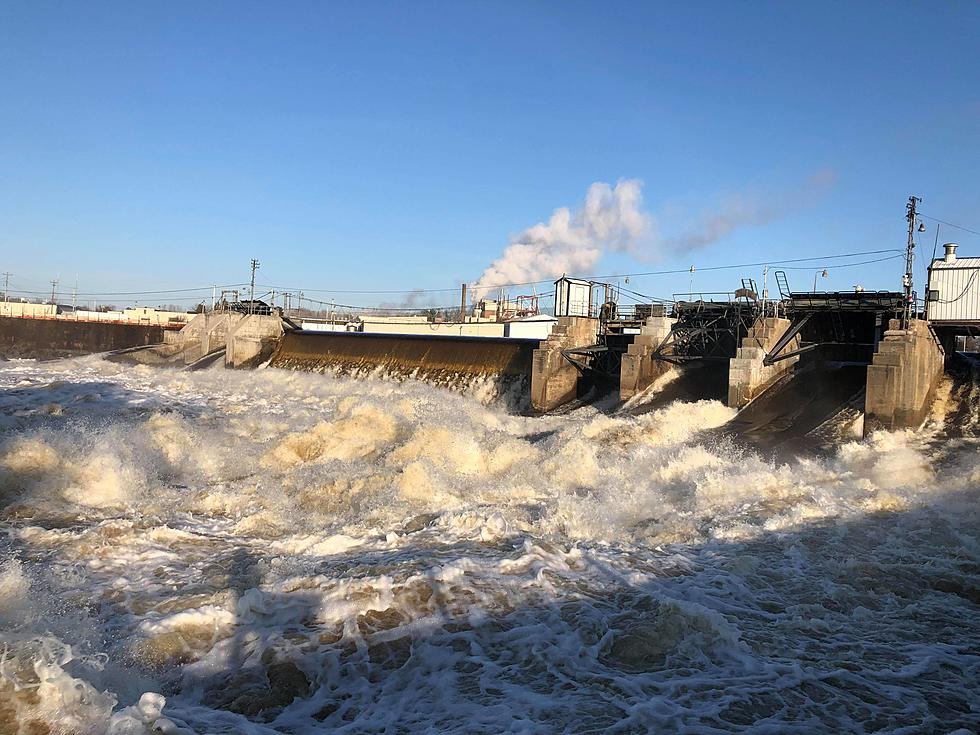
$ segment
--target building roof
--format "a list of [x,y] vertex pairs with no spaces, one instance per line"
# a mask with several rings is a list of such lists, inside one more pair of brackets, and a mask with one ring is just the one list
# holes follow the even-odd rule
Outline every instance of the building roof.
[[980,257],[957,257],[953,263],[946,263],[943,258],[937,258],[933,260],[930,267],[938,269],[947,268],[980,268]]

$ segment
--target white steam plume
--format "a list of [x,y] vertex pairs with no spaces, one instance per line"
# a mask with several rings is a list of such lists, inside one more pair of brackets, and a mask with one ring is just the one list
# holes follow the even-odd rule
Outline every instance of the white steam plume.
[[502,254],[487,268],[472,288],[474,298],[480,298],[495,287],[551,279],[566,273],[572,275],[589,275],[605,252],[629,252],[639,259],[648,261],[705,247],[727,236],[740,227],[763,225],[813,203],[833,184],[834,176],[830,170],[822,170],[807,178],[802,184],[784,189],[776,194],[749,191],[726,196],[715,206],[704,211],[678,234],[667,237],[656,236],[658,222],[642,208],[642,182],[636,179],[620,180],[614,187],[602,182],[593,183],[588,189],[584,203],[573,211],[564,207],[556,209],[547,223],[540,223],[516,235]]
[[632,249],[649,230],[651,223],[650,217],[642,211],[641,182],[634,179],[620,180],[614,187],[602,182],[593,183],[589,188],[584,203],[573,212],[564,207],[555,210],[547,223],[540,223],[515,236],[502,255],[487,268],[473,287],[475,297],[479,298],[494,286],[533,281],[560,276],[564,273],[580,274],[589,272],[606,250],[623,251]]

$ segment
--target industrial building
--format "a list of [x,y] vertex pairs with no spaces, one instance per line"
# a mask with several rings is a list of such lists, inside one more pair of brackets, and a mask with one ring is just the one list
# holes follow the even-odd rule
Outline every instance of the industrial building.
[[944,257],[932,261],[928,270],[928,289],[926,299],[926,318],[939,337],[947,351],[976,351],[980,328],[980,257],[957,257],[957,243],[945,243],[944,248]]

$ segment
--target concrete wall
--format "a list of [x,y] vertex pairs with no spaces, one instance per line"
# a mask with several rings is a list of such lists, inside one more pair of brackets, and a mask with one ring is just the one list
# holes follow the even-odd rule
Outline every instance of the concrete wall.
[[244,319],[246,315],[235,312],[214,312],[195,315],[187,325],[180,330],[177,343],[179,356],[186,365],[194,362],[208,354],[226,346],[227,337],[235,325]]
[[648,317],[622,359],[620,381],[620,399],[626,400],[639,393],[670,369],[670,364],[660,360],[655,360],[650,356],[669,334],[674,320],[664,316]]
[[[117,356],[113,358],[118,361],[152,365],[167,366],[189,365],[211,353],[226,347],[228,336],[237,325],[247,316],[236,312],[213,312],[194,315],[190,322],[179,331],[167,335],[166,339],[158,340],[163,343],[149,349]],[[278,317],[262,317],[269,319],[278,319]]]
[[579,371],[562,354],[563,350],[575,347],[590,346],[596,344],[598,329],[598,319],[585,317],[560,317],[546,340],[541,342],[538,349],[534,350],[532,361],[531,394],[532,407],[539,411],[549,411],[577,397]]
[[449,323],[440,323],[424,321],[414,322],[377,321],[363,320],[363,333],[384,334],[399,334],[429,336],[441,335],[450,336],[498,337],[504,337],[504,324],[495,322]]
[[[787,318],[765,317],[757,320],[744,338],[734,357],[729,361],[729,387],[727,404],[734,408],[742,408],[794,367],[801,357],[796,356],[777,362],[770,366],[764,366],[763,358],[792,324]],[[798,349],[800,345],[800,338],[797,334],[781,352],[788,352]]]
[[920,426],[930,408],[934,393],[944,368],[944,354],[931,328],[925,321],[913,320],[907,330],[899,329],[897,320],[892,320],[868,368],[865,410],[865,433],[878,429],[914,428]]
[[0,317],[0,355],[12,358],[29,358],[46,359],[109,351],[163,342],[163,330],[160,326],[129,324],[117,324],[47,319]]
[[233,368],[255,367],[271,357],[283,333],[282,321],[279,316],[259,315],[246,315],[233,325],[227,335],[226,343],[225,366]]

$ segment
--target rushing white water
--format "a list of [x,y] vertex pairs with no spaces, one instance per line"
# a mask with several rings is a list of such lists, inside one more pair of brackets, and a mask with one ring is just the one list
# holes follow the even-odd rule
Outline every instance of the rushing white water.
[[728,422],[733,412],[716,402],[678,403],[641,416],[605,415],[591,407],[544,419],[507,414],[501,406],[412,381],[354,380],[273,370],[180,372],[116,365],[94,357],[51,363],[0,363],[0,733],[347,733],[948,732],[977,726],[980,643],[976,504],[980,466],[975,435],[943,440],[940,414],[924,431],[887,433],[842,445],[832,457],[805,456],[782,464],[700,431]]

